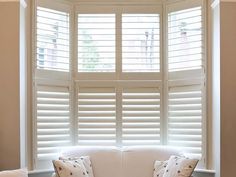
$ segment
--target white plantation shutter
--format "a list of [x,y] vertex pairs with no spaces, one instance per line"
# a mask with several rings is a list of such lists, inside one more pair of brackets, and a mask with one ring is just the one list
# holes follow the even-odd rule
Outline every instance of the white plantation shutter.
[[62,71],[69,71],[69,13],[63,12],[42,7],[37,7],[37,11],[36,36],[36,63],[37,69],[47,70]]
[[202,108],[203,104],[202,93],[201,85],[194,85],[190,86],[171,87],[169,88],[168,103],[169,103],[168,110],[168,145],[178,146],[182,147],[183,151],[201,156],[202,152],[202,122],[203,112]]
[[122,17],[122,68],[123,72],[160,72],[160,23],[159,14],[123,14]]
[[78,145],[105,145],[112,146],[116,145],[116,94],[114,88],[98,88],[79,88],[78,91]]
[[78,72],[115,72],[115,37],[116,39],[115,32],[115,14],[78,14]]
[[168,67],[170,72],[176,71],[180,71],[197,69],[201,69],[203,64],[202,59],[203,61],[203,40],[202,11],[201,7],[188,8],[189,9],[172,12],[168,14]]
[[58,155],[58,153],[61,147],[68,146],[72,145],[71,138],[70,112],[70,108],[69,91],[67,87],[45,86],[37,86],[36,97],[36,121],[37,147],[36,152],[37,150],[37,160],[44,160],[51,159]]
[[160,93],[158,88],[129,88],[123,89],[122,98],[122,146],[135,145],[155,145],[160,144]]
[[[36,4],[34,29],[35,37],[32,42],[34,45],[33,80],[34,112],[34,140],[33,160],[35,169],[47,169],[52,168],[51,160],[58,158],[58,152],[65,146],[117,146],[122,147],[136,145],[152,146],[163,145],[170,145],[182,148],[184,152],[201,157],[205,163],[206,135],[206,99],[205,71],[206,65],[205,54],[205,18],[203,0],[193,0],[163,3],[158,1],[156,5],[142,3],[112,3],[86,3],[79,4],[73,2],[42,0],[37,0]],[[200,165],[204,168],[204,162]]]
[[[205,103],[205,72],[204,74],[205,67],[204,50],[205,52],[204,39],[204,30],[203,26],[204,22],[203,13],[203,9],[200,1],[189,1],[189,5],[184,2],[171,5],[167,8],[168,22],[168,46],[167,50],[168,60],[167,64],[168,70],[168,117],[167,144],[175,146],[179,146],[184,152],[192,155],[196,155],[200,158],[204,159],[205,157],[204,146],[205,148],[204,139],[204,121],[205,113],[204,109]],[[199,164],[203,165],[204,160]]]

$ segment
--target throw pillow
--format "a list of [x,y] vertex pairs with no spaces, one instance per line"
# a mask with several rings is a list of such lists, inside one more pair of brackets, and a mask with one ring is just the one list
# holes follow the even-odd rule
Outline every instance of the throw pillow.
[[168,162],[168,160],[166,161],[157,161],[159,160],[155,161],[154,166],[154,172],[153,177],[163,177],[163,175],[167,166]]
[[79,157],[73,157],[69,158],[68,156],[68,158],[64,157],[60,157],[59,159],[64,160],[80,160],[82,161],[84,166],[85,166],[86,172],[87,173],[89,177],[94,177],[92,166],[92,164],[90,160],[90,157],[88,156],[83,156]]
[[56,173],[58,177],[89,177],[86,171],[85,166],[84,166],[82,161],[80,160],[54,160],[53,163],[55,170]]
[[0,172],[0,177],[28,177],[28,173],[26,169],[16,169],[18,170],[14,170],[4,171]]
[[184,157],[175,156],[171,156],[169,160],[168,159],[168,164],[165,170],[163,177],[190,177],[192,174],[198,162],[198,160],[196,159],[191,159]]

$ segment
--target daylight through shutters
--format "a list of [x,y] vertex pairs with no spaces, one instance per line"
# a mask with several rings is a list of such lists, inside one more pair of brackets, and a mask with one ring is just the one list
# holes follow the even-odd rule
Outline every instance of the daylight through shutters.
[[181,148],[185,153],[199,157],[202,168],[205,166],[206,148],[206,105],[207,101],[206,88],[206,54],[205,9],[202,0],[180,0],[173,3],[169,1],[165,3],[161,1],[149,3],[142,1],[136,3],[132,2],[123,2],[115,3],[110,1],[93,3],[89,2],[77,3],[66,1],[37,0],[34,14],[32,59],[33,131],[33,164],[35,169],[51,169],[51,160],[58,158],[58,153],[64,148],[70,146],[113,146],[124,147],[138,145],[150,146],[169,145]]
[[49,70],[64,71],[69,71],[69,14],[67,13],[41,7],[37,7],[37,49],[36,53],[37,63],[37,69]]

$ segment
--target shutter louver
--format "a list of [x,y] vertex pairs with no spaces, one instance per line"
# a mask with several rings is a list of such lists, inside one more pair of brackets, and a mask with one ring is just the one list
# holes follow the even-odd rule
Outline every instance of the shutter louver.
[[123,72],[159,72],[160,70],[160,36],[159,38],[160,32],[160,23],[159,14],[123,14],[122,17],[122,68]]
[[202,152],[202,93],[200,84],[193,86],[172,87],[169,89],[169,93],[168,122],[168,145],[178,146],[182,147],[183,151],[201,156]]
[[116,146],[116,96],[114,88],[79,88],[78,99],[78,145],[99,145]]
[[201,69],[203,62],[202,63],[203,57],[203,42],[202,37],[203,39],[202,26],[202,12],[201,7],[197,7],[184,10],[169,13],[168,16],[168,67],[170,72],[177,71],[181,71],[197,69]]
[[78,72],[115,72],[115,14],[79,14],[78,17]]
[[37,47],[36,51],[37,69],[49,70],[60,71],[69,71],[69,14],[65,12],[62,12],[46,8],[41,7],[37,7],[37,33],[36,35],[37,39],[36,43]]
[[37,113],[37,155],[38,159],[49,159],[55,156],[58,152],[60,147],[67,146],[71,145],[70,124],[70,114],[69,93],[68,88],[64,87],[46,86],[37,86],[37,110],[36,115]]
[[160,144],[160,94],[158,88],[132,88],[128,89],[124,89],[122,96],[122,146],[137,145],[155,145]]

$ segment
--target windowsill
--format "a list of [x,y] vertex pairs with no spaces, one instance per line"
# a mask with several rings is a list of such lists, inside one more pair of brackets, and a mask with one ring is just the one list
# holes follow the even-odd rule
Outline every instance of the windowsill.
[[46,173],[50,173],[55,171],[52,169],[47,169],[45,170],[36,170],[28,171],[28,174],[35,174]]
[[[29,171],[28,174],[34,174],[47,173],[51,173],[55,171],[52,169],[48,169],[46,170],[37,170]],[[201,173],[214,174],[215,172],[215,170],[203,169],[195,169],[194,172]]]
[[202,173],[206,173],[213,174],[215,173],[215,170],[203,169],[195,169],[194,172]]

